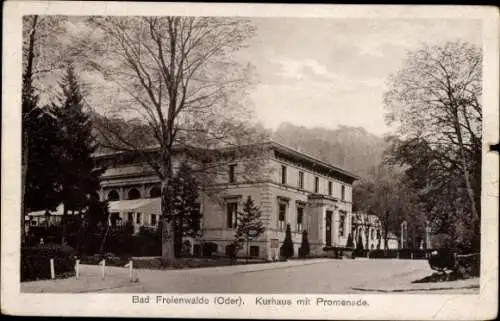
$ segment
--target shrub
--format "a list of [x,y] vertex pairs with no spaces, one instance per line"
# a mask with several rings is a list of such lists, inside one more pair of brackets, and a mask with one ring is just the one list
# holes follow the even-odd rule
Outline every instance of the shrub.
[[354,247],[354,243],[353,238],[351,233],[349,233],[346,244],[346,248],[351,249],[355,248]]
[[456,268],[456,262],[454,254],[452,251],[445,249],[441,249],[431,255],[428,261],[430,266],[433,270],[439,271],[441,272],[445,270],[455,270]]
[[480,256],[479,252],[474,254],[462,255],[457,255],[456,259],[457,267],[457,271],[461,278],[476,277],[480,275]]
[[283,244],[280,249],[280,256],[282,256],[285,258],[289,258],[294,256],[294,248],[292,239],[291,234],[291,229],[290,224],[287,224],[286,232],[285,237]]
[[306,230],[305,229],[302,233],[302,239],[301,246],[299,249],[299,256],[302,258],[304,258],[308,256],[310,252],[310,248],[308,238],[308,234]]
[[61,277],[74,275],[75,256],[76,252],[72,247],[53,244],[49,244],[26,248],[21,248],[21,281],[47,279],[51,279],[50,263],[50,259],[54,259],[54,268],[56,277]]

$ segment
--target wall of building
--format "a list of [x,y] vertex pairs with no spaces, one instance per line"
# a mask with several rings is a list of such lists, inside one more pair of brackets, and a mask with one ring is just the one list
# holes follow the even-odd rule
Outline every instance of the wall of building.
[[[301,166],[279,159],[272,159],[270,162],[270,166],[272,170],[271,178],[274,183],[281,184],[282,182],[282,166],[286,166],[286,183],[285,185],[306,191],[310,193],[315,193],[315,177],[318,177],[319,181],[319,185],[318,194],[328,195],[340,200],[342,200],[342,186],[344,186],[344,197],[343,201],[350,203],[352,202],[352,185],[341,181],[333,177],[329,177]],[[300,188],[299,183],[299,172],[304,172],[304,183],[303,188]],[[332,194],[329,195],[328,186],[328,182],[332,182]]]
[[[271,259],[279,257],[279,251],[270,245],[277,242],[281,245],[285,237],[286,224],[290,223],[295,256],[297,255],[302,239],[302,230],[308,229],[310,248],[321,252],[325,244],[325,224],[326,210],[332,210],[332,246],[345,246],[348,234],[351,228],[352,188],[351,184],[304,167],[297,163],[275,158],[274,153],[268,151],[259,158],[222,161],[214,165],[214,174],[210,176],[211,188],[200,195],[201,210],[203,214],[202,226],[204,230],[203,242],[215,242],[218,246],[217,251],[218,255],[224,255],[227,247],[234,241],[236,229],[227,227],[226,202],[236,201],[240,211],[248,196],[252,197],[254,203],[260,207],[266,230],[257,240],[251,242],[250,246],[259,246],[259,256]],[[159,186],[160,180],[150,171],[134,164],[117,166],[117,168],[109,169],[103,176],[100,194],[101,199],[106,199],[112,189],[118,192],[120,200],[128,199],[128,193],[133,187],[139,191],[141,198],[149,198],[151,189]],[[318,207],[310,207],[309,196],[315,194],[329,195],[328,182],[333,183],[329,204]],[[279,204],[280,200],[288,203],[285,221],[281,229],[278,223]],[[297,227],[297,207],[299,203],[305,205],[302,229]],[[340,210],[346,215],[345,236],[338,235]],[[235,182],[229,182],[229,168],[230,164],[235,164]],[[281,183],[281,165],[287,167],[286,184]],[[304,173],[304,188],[299,187],[299,171]],[[315,177],[319,177],[319,190],[315,192]],[[246,253],[245,248],[241,253]]]

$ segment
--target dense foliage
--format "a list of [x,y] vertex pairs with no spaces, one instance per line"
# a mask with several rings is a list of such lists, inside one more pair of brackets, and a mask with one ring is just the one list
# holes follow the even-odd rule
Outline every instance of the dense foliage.
[[280,248],[280,255],[286,259],[287,259],[294,256],[294,246],[291,234],[291,229],[290,224],[287,224],[285,235],[285,238],[281,247]]
[[309,243],[307,230],[304,230],[302,233],[302,238],[301,245],[299,249],[299,256],[302,258],[308,257],[308,256],[310,252],[310,247]]
[[251,197],[249,195],[243,206],[242,211],[238,212],[237,219],[237,228],[235,236],[235,250],[238,251],[242,249],[244,244],[246,244],[247,254],[246,252],[246,257],[250,256],[249,255],[249,242],[256,239],[264,232],[265,228],[261,218],[261,212],[258,206],[255,205]]

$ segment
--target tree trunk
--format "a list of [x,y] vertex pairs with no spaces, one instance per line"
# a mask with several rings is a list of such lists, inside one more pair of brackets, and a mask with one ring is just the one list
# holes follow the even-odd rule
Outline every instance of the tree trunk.
[[[175,261],[175,249],[174,230],[174,226],[175,222],[171,214],[170,199],[171,194],[169,190],[169,178],[171,175],[167,173],[168,177],[164,177],[162,181],[162,200],[161,204],[162,222],[162,229],[161,233],[162,245],[162,259],[165,265],[169,266],[174,265]],[[164,172],[171,172],[168,168]]]
[[473,215],[475,221],[479,221],[480,219],[476,204],[474,193],[471,184],[470,179],[470,175],[467,164],[468,163],[466,159],[463,140],[462,134],[458,117],[458,107],[453,105],[453,118],[455,130],[457,138],[459,145],[460,155],[460,159],[462,164],[462,168],[467,191],[468,197],[471,203],[471,208]]
[[31,110],[23,110],[24,106],[32,108],[32,92],[33,70],[34,60],[35,54],[34,49],[36,41],[36,32],[38,17],[36,14],[33,18],[29,40],[27,62],[26,70],[24,70],[23,79],[23,88],[22,99],[24,100],[29,99],[29,102],[25,101],[22,101],[22,145],[22,182],[21,205],[21,245],[24,245],[25,241],[25,215],[27,214],[24,201],[26,190],[26,178],[27,174],[29,151],[28,153],[29,143],[26,122],[28,119]]
[[246,263],[248,263],[249,251],[249,240],[247,237],[246,244],[246,253],[247,251],[246,256]]
[[23,125],[22,132],[23,137],[22,152],[22,182],[21,205],[21,246],[24,246],[26,242],[26,236],[25,217],[28,213],[26,208],[24,204],[24,200],[26,191],[26,182],[28,163],[28,135],[26,131],[27,129]]
[[385,212],[385,220],[386,220],[384,228],[384,246],[385,250],[388,250],[388,235],[389,217],[389,213],[387,209]]
[[68,210],[66,204],[63,203],[64,208],[62,217],[61,222],[62,231],[61,244],[63,245],[67,245],[67,226]]

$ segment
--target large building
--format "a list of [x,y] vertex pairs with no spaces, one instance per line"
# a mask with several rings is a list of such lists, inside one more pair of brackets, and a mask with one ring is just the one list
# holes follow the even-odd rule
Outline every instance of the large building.
[[[286,226],[290,223],[296,256],[300,246],[303,230],[307,230],[311,251],[318,254],[331,248],[344,247],[351,229],[352,213],[352,183],[357,179],[356,175],[276,142],[271,141],[259,145],[258,153],[250,157],[243,154],[221,153],[216,162],[218,169],[211,184],[204,187],[200,194],[199,203],[202,216],[202,237],[198,240],[190,240],[194,249],[200,242],[211,245],[212,251],[221,255],[228,253],[229,245],[233,242],[236,229],[236,215],[242,208],[243,203],[249,195],[260,208],[266,229],[258,239],[250,243],[249,253],[253,256],[266,258],[272,260],[279,257],[279,248],[285,237]],[[100,198],[110,200],[111,217],[132,222],[137,232],[141,226],[158,227],[161,212],[160,189],[160,180],[150,166],[135,157],[130,157],[122,153],[96,154],[97,165],[107,168],[102,175]],[[182,152],[178,152],[175,157],[177,165],[183,157]]]

